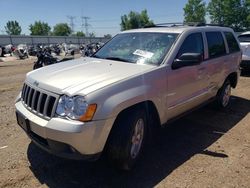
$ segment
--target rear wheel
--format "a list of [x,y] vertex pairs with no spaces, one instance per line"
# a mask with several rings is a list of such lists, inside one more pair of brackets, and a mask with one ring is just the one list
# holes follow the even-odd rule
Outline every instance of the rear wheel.
[[219,91],[217,95],[217,106],[220,108],[225,108],[229,105],[230,101],[231,91],[231,84],[229,80],[226,80],[223,85],[221,89]]
[[128,170],[132,168],[135,164],[135,163],[139,158],[144,148],[146,140],[148,126],[146,116],[144,110],[139,109],[137,110],[132,110],[128,112],[121,115],[117,120],[111,132],[107,150],[109,159],[115,166],[119,168],[124,170]]

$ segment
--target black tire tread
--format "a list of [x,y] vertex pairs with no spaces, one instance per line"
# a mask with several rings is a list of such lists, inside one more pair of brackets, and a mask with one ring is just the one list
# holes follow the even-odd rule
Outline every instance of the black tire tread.
[[[114,126],[111,131],[107,151],[108,157],[111,162],[112,163],[118,168],[124,170],[130,170],[134,165],[135,161],[139,158],[144,146],[146,138],[147,130],[146,132],[147,126],[147,124],[145,115],[144,110],[138,109],[134,109],[124,113],[119,116],[114,125]],[[139,155],[134,159],[131,159],[129,154],[130,148],[130,142],[133,131],[133,127],[138,117],[142,117],[143,115],[145,126],[145,133],[143,142],[141,147],[141,151]]]

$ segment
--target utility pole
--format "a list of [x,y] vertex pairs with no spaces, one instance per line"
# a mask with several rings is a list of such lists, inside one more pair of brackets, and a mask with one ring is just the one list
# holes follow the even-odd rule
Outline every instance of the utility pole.
[[87,37],[89,36],[88,29],[90,25],[89,23],[88,25],[88,19],[89,21],[90,17],[83,16],[81,17],[82,23],[81,27],[82,25],[82,32],[84,27],[85,29],[85,33]]
[[67,16],[67,18],[68,18],[70,22],[70,28],[71,26],[72,35],[74,32],[74,28],[75,24],[74,23],[74,19],[77,17],[73,16]]

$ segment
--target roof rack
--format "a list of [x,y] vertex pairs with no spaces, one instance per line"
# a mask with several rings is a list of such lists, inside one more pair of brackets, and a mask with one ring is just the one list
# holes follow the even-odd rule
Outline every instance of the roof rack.
[[218,26],[222,27],[224,25],[216,24],[210,24],[199,22],[174,22],[170,23],[161,23],[152,25],[146,26],[143,28],[158,27],[171,27],[186,26],[198,27],[205,26]]

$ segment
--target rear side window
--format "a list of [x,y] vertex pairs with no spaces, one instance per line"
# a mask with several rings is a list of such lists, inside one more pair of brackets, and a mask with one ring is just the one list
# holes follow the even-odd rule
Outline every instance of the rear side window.
[[200,53],[203,57],[204,50],[202,34],[200,33],[192,33],[194,34],[190,34],[184,41],[177,55],[177,58],[179,58],[182,54],[187,53]]
[[224,42],[221,32],[206,32],[206,36],[208,44],[209,56],[211,58],[215,58],[223,55],[226,54],[226,51]]
[[239,45],[238,44],[234,36],[231,32],[224,32],[227,42],[229,48],[229,52],[231,53],[240,51]]
[[238,38],[240,42],[250,42],[250,34],[246,34],[242,35],[239,35]]

